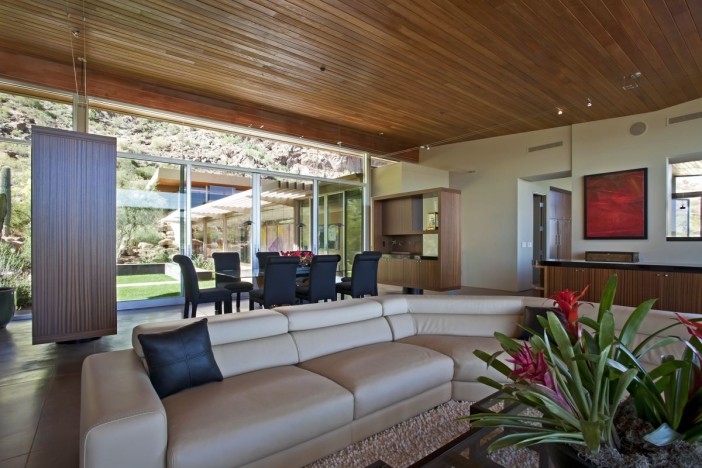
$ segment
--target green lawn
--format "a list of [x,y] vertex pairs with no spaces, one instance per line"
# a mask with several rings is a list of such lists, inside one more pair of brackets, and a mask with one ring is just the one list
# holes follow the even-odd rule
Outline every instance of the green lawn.
[[[153,299],[167,297],[176,297],[181,295],[181,288],[180,283],[167,283],[175,281],[172,277],[162,274],[152,274],[148,275],[139,275],[117,276],[117,301],[127,301]],[[200,288],[208,288],[216,286],[213,279],[208,281],[201,281],[199,284]]]
[[124,284],[145,283],[165,282],[172,281],[178,281],[170,276],[163,274],[148,274],[144,275],[127,275],[117,276],[117,284],[120,285]]

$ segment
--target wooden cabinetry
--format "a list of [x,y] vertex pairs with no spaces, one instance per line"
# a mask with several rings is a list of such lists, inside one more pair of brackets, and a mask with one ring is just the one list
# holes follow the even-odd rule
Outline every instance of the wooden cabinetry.
[[378,283],[387,284],[400,285],[404,287],[433,290],[437,290],[441,287],[439,261],[435,260],[410,257],[406,258],[400,258],[382,257],[379,263],[378,276]]
[[378,279],[380,283],[418,289],[449,290],[460,288],[461,261],[460,256],[460,192],[452,189],[439,188],[390,196],[377,197],[373,198],[372,228],[373,236],[372,241],[373,249],[380,251],[385,255],[379,263]]
[[437,290],[440,288],[440,274],[441,276],[439,261],[435,260],[420,260],[421,264],[420,275],[420,283],[425,287],[422,289]]
[[382,231],[384,235],[402,235],[418,233],[422,231],[421,223],[416,227],[417,221],[415,221],[414,210],[413,204],[414,200],[410,198],[400,198],[396,199],[387,200],[384,205],[382,223]]
[[[581,262],[546,262],[547,276],[547,295],[566,289],[579,291],[589,284],[589,290],[583,300],[596,302],[600,300],[604,285],[611,275],[616,274],[619,279],[614,304],[634,307],[649,299],[657,299],[654,308],[679,312],[702,313],[702,268],[686,268],[690,271],[675,271],[683,268],[670,266],[670,271],[664,271],[665,265],[648,265],[640,267],[633,265],[622,266],[595,264],[591,265]],[[549,265],[549,263],[564,263],[567,265]]]
[[403,282],[404,278],[404,259],[400,258],[396,258],[382,257],[379,262],[378,275],[378,282],[385,284],[399,284]]
[[609,278],[616,271],[609,269],[575,268],[566,267],[548,267],[547,277],[549,282],[547,296],[549,296],[555,292],[567,289],[571,291],[581,291],[588,286],[588,290],[582,300],[589,301],[598,302],[604,289],[605,284]]

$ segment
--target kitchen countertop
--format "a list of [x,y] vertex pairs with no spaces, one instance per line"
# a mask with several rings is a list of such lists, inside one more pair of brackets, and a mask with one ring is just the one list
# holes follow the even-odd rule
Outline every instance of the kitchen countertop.
[[559,266],[581,268],[596,268],[645,271],[680,272],[702,273],[702,265],[698,264],[665,263],[661,262],[656,263],[652,262],[603,262],[579,260],[544,260],[537,262],[539,265],[550,266]]
[[399,252],[392,252],[390,253],[386,253],[382,254],[382,258],[395,258],[399,259],[406,258],[411,259],[432,260],[436,260],[439,258],[436,256],[425,256],[417,253]]

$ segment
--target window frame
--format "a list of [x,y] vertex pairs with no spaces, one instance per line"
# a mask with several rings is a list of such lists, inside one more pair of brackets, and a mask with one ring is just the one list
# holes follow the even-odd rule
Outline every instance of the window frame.
[[[666,217],[667,221],[666,234],[666,241],[681,242],[698,242],[702,241],[702,229],[699,236],[673,236],[676,219],[676,200],[700,198],[700,216],[702,219],[702,190],[691,192],[676,192],[675,190],[677,177],[689,177],[689,174],[675,176],[673,172],[673,165],[688,162],[699,162],[702,166],[702,153],[696,153],[694,154],[668,158],[666,167],[667,183],[667,190]],[[702,168],[699,174],[694,175],[702,178]],[[690,206],[688,202],[688,211]]]

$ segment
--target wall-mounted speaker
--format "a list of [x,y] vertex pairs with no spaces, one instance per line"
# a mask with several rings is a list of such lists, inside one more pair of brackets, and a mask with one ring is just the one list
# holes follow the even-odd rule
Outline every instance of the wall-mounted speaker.
[[629,130],[631,135],[636,136],[638,136],[642,134],[646,131],[647,127],[647,125],[643,122],[637,122],[631,125]]

